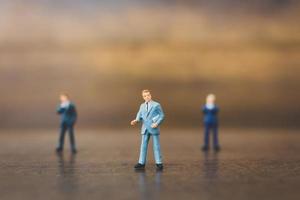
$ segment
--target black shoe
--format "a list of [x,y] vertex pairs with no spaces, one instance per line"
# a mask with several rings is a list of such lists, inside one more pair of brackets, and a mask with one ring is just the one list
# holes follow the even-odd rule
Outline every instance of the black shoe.
[[63,149],[61,148],[56,148],[56,152],[58,153],[62,153]]
[[163,164],[156,164],[156,169],[159,170],[163,170]]
[[75,154],[77,153],[77,150],[76,149],[72,149],[72,153]]
[[202,151],[208,151],[209,149],[209,147],[207,146],[203,146],[202,149]]
[[220,146],[215,146],[214,149],[216,152],[220,151],[221,150]]
[[140,170],[145,169],[145,164],[142,164],[138,163],[133,167],[136,169],[142,169]]

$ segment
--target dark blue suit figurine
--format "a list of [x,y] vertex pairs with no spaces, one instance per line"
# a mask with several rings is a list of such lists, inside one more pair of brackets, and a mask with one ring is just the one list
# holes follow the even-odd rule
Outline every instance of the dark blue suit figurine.
[[206,103],[205,107],[204,105],[202,110],[204,115],[204,124],[205,128],[204,135],[204,145],[202,148],[203,151],[207,151],[209,148],[209,139],[210,133],[212,130],[213,134],[213,143],[214,149],[215,151],[219,151],[220,149],[218,138],[218,115],[219,109],[215,104],[215,95],[211,94],[210,94],[207,96]]
[[77,153],[75,141],[74,130],[74,126],[76,122],[77,116],[76,108],[74,104],[69,100],[69,96],[66,94],[62,94],[61,93],[60,98],[61,103],[57,109],[57,113],[62,116],[61,117],[61,121],[60,130],[59,142],[58,147],[57,146],[56,150],[58,153],[63,151],[65,134],[68,130],[69,134],[70,142],[72,153]]

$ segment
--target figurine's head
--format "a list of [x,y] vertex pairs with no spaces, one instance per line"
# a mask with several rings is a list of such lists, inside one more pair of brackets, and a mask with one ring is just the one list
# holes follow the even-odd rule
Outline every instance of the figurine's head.
[[69,101],[69,95],[66,93],[61,93],[60,96],[60,100],[62,103],[65,102]]
[[213,94],[209,94],[206,99],[206,103],[209,104],[214,104],[216,100],[216,96]]
[[150,92],[151,91],[146,89],[142,91],[142,95],[144,100],[146,101],[144,102],[148,102],[151,101],[152,97]]

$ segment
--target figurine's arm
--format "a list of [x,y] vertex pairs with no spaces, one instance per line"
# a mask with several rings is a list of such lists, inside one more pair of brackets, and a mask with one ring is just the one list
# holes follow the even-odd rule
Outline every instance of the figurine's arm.
[[219,108],[217,107],[215,107],[213,111],[214,114],[218,114],[219,112]]
[[164,113],[160,104],[157,106],[157,111],[159,116],[158,121],[157,119],[156,123],[158,127],[163,121],[165,117]]
[[73,104],[69,106],[68,111],[69,112],[71,113],[74,119],[74,122],[76,122],[77,118],[78,114],[77,116],[77,111],[75,105],[74,106]]
[[141,112],[142,105],[141,105],[139,110],[137,114],[135,119],[133,120],[132,120],[130,124],[133,126],[137,124],[137,122],[142,121],[142,110]]
[[76,119],[77,119],[78,115],[76,107],[74,105],[73,110],[74,114]]
[[141,107],[143,106],[140,106],[139,110],[136,116],[136,119],[135,119],[137,122],[142,121],[142,116]]
[[59,107],[58,105],[56,112],[57,110],[57,114],[62,114],[65,110],[65,108],[64,108],[59,105]]

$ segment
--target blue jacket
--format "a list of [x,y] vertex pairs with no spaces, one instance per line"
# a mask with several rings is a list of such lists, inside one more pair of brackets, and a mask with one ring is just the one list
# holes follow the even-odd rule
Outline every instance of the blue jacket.
[[57,111],[57,113],[61,115],[61,125],[65,124],[65,125],[69,126],[73,126],[76,122],[77,118],[77,113],[75,105],[72,103],[70,103],[70,105],[68,107],[64,108],[60,106],[58,106]]
[[164,119],[164,114],[161,106],[159,103],[154,101],[150,101],[148,105],[148,113],[146,103],[141,104],[140,108],[137,114],[136,119],[137,121],[141,121],[143,124],[141,130],[141,134],[145,134],[147,130],[150,134],[156,135],[160,135],[160,131],[159,127],[155,128],[153,128],[150,126],[154,123],[158,124],[158,126],[160,126]]
[[205,106],[203,106],[202,110],[204,114],[204,123],[207,125],[217,125],[218,123],[218,115],[219,109],[216,105],[214,108],[210,109],[209,109]]

